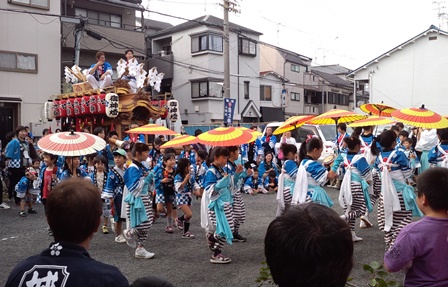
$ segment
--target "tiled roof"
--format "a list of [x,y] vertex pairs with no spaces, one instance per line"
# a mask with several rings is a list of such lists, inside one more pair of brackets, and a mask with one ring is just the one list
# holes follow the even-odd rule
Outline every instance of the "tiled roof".
[[323,72],[316,70],[313,69],[315,68],[312,68],[312,72],[320,77],[334,85],[344,87],[349,88],[353,87],[352,83],[349,82],[339,77],[339,76]]
[[[192,20],[163,30],[159,32],[155,33],[151,35],[152,38],[167,35],[186,30],[203,25],[207,25],[216,27],[221,28],[223,27],[223,19],[210,15],[205,15]],[[230,22],[229,27],[230,31],[239,31],[251,34],[257,35],[258,36],[263,34],[261,33],[247,28]]]
[[350,70],[350,69],[344,67],[337,64],[335,65],[326,65],[316,66],[312,67],[313,70],[318,71],[324,72],[330,74],[339,75],[343,75],[347,74]]

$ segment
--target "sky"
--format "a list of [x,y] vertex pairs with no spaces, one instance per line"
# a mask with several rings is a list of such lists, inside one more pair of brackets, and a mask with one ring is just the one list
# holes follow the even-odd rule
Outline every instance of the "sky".
[[[407,0],[379,0],[373,1],[357,0],[231,0],[239,4],[240,13],[229,13],[229,21],[263,33],[259,40],[300,54],[313,59],[313,65],[325,65],[338,64],[349,69],[355,69],[426,30],[432,25],[448,31],[447,26],[448,14],[438,18],[438,13],[448,13],[447,2],[428,0],[411,1]],[[155,11],[188,19],[192,19],[205,15],[212,15],[223,19],[223,9],[219,4],[224,0],[143,0],[142,5],[149,10]],[[145,18],[166,22],[176,25],[185,21],[170,17],[162,16],[155,13],[146,13]]]

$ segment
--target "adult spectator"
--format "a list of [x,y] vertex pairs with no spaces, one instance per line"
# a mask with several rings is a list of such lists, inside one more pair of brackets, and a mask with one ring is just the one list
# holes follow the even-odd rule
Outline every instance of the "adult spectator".
[[268,152],[275,154],[275,150],[274,150],[277,140],[276,136],[272,134],[273,132],[272,127],[267,127],[266,130],[266,135],[264,135],[261,139],[261,141],[263,149],[263,154],[265,154]]
[[105,53],[100,51],[96,53],[96,57],[97,63],[91,65],[90,70],[89,68],[89,73],[86,78],[87,80],[94,89],[102,89],[109,86],[112,86],[113,84],[112,78],[113,72],[112,66],[106,61]]
[[9,276],[6,286],[95,286],[129,286],[128,281],[116,267],[92,259],[87,251],[90,247],[90,242],[97,231],[101,221],[102,207],[101,197],[96,188],[88,181],[81,179],[72,179],[58,184],[49,195],[46,202],[46,215],[49,226],[53,233],[55,242],[47,249],[38,255],[30,257],[17,265]]
[[402,122],[398,122],[394,125],[398,127],[399,131],[399,132],[403,131],[404,127],[404,124]]
[[347,278],[353,266],[353,243],[350,229],[346,222],[340,218],[338,214],[330,208],[314,203],[309,203],[291,207],[269,225],[265,239],[265,254],[274,282],[281,287],[299,286],[316,287],[330,286],[335,287],[341,287],[345,286]]
[[[14,196],[14,190],[15,186],[25,174],[26,168],[32,164],[32,160],[38,158],[38,155],[37,155],[33,145],[29,143],[25,140],[28,135],[28,133],[25,126],[18,126],[15,131],[17,137],[11,140],[6,147],[5,156],[6,160],[8,161],[7,165],[9,174],[8,175],[9,179],[8,194],[10,201]],[[20,204],[20,198],[15,197],[16,204]]]

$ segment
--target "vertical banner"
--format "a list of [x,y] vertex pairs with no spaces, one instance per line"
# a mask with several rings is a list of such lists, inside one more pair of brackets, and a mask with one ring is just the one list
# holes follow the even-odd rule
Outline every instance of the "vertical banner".
[[233,119],[235,107],[236,99],[229,98],[225,98],[224,101],[224,124],[229,127],[232,126]]
[[282,89],[282,96],[281,94],[282,98],[282,108],[285,108],[286,106],[286,101],[287,91],[286,89]]

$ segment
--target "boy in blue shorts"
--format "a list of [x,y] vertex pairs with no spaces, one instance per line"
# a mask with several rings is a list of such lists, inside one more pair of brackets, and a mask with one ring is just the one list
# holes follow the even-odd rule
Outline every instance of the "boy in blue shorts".
[[25,217],[28,215],[25,211],[25,203],[28,207],[28,214],[37,214],[37,210],[33,209],[32,203],[33,205],[33,199],[37,197],[40,192],[40,189],[33,189],[33,183],[38,177],[37,173],[34,168],[28,167],[24,175],[15,187],[15,190],[19,199],[21,199],[20,204],[20,211],[19,216]]

